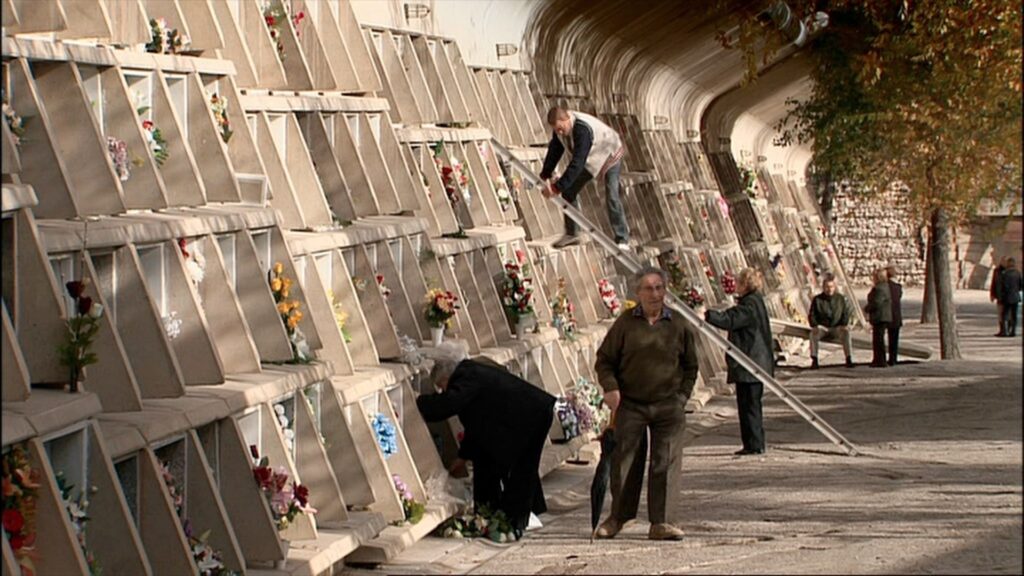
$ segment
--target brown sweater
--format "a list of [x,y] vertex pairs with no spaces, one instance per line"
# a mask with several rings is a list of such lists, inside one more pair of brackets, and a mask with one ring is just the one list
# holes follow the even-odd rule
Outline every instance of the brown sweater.
[[698,369],[695,340],[691,331],[685,324],[684,320],[665,308],[659,320],[652,326],[643,315],[642,309],[638,306],[619,317],[607,334],[598,352],[595,367],[601,387],[606,391],[619,390],[623,398],[642,403],[652,403],[679,395],[689,398],[694,386]]

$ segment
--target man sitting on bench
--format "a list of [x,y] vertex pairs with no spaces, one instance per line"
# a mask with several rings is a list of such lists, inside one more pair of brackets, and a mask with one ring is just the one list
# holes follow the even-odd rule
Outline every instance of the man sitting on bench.
[[810,350],[812,362],[811,369],[819,368],[819,343],[822,338],[835,339],[840,339],[845,353],[846,367],[852,367],[852,340],[848,325],[849,321],[849,308],[845,297],[837,292],[835,276],[830,273],[823,276],[823,291],[812,299],[808,316],[811,329],[810,340]]

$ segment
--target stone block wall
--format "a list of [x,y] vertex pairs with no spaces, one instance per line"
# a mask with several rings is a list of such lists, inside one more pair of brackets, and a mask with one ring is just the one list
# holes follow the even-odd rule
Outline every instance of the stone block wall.
[[869,285],[872,272],[877,268],[892,264],[900,270],[900,280],[907,286],[923,285],[925,278],[925,253],[927,232],[919,229],[918,223],[905,206],[902,193],[894,190],[880,197],[868,199],[853,195],[849,187],[844,185],[836,196],[833,211],[832,238],[839,257],[844,264],[848,279],[855,285]]

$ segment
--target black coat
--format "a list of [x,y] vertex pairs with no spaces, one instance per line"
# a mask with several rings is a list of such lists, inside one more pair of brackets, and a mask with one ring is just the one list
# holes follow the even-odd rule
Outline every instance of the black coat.
[[892,314],[892,325],[896,327],[901,327],[903,323],[902,318],[902,285],[890,279],[888,282],[890,290],[890,294]]
[[[707,310],[705,319],[711,324],[719,328],[728,330],[728,340],[748,356],[770,375],[774,375],[774,358],[772,344],[773,340],[769,318],[762,295],[758,292],[750,292],[740,298],[736,305],[724,311]],[[727,383],[755,383],[760,381],[730,356],[727,356]]]
[[1000,289],[999,295],[1001,303],[1008,304],[1013,304],[1021,302],[1022,277],[1020,271],[1016,268],[1006,268],[999,277]]
[[507,472],[529,443],[530,439],[549,430],[552,422],[555,397],[498,366],[466,359],[458,365],[449,380],[446,390],[442,393],[421,395],[417,399],[417,406],[427,422],[441,421],[457,414],[464,428],[464,436],[459,449],[459,457],[479,463],[485,461],[500,473]]

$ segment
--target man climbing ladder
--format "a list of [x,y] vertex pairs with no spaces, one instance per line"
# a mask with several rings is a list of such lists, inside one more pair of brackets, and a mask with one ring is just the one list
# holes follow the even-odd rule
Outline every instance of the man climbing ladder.
[[[673,294],[667,293],[665,299],[665,304],[692,326],[712,344],[721,349],[782,400],[799,415],[832,442],[841,448],[849,455],[854,456],[858,454],[856,447],[812,410],[787,390],[771,375],[744,353],[722,336],[716,329],[705,322],[700,316]],[[597,229],[576,207],[554,194],[548,196],[560,207],[567,219],[571,218],[600,245],[622,264],[629,271],[636,272],[641,266],[635,255],[630,251],[628,246],[619,246]],[[522,174],[530,186],[546,187],[547,183],[538,178],[507,148],[496,140],[492,140],[492,147],[508,163]]]
[[[546,183],[541,192],[548,198],[560,194],[565,201],[578,208],[578,193],[593,178],[604,179],[607,209],[617,245],[628,251],[629,231],[619,193],[621,162],[624,152],[622,140],[616,131],[593,116],[555,106],[549,110],[547,120],[553,131],[540,177]],[[565,235],[553,245],[557,248],[561,248],[578,242],[578,227],[575,221],[566,214],[565,219]],[[571,160],[564,174],[555,182],[551,181],[553,173],[566,149],[571,153]]]

